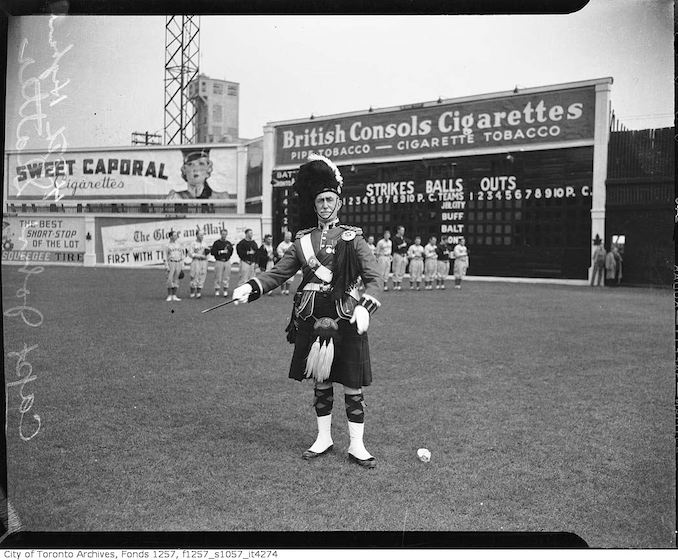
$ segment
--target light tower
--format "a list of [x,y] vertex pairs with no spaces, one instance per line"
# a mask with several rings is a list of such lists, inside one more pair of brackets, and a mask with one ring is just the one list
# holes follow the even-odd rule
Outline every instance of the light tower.
[[165,91],[164,140],[165,145],[176,144],[189,144],[193,142],[196,134],[195,120],[195,110],[188,98],[188,84],[195,79],[199,71],[199,16],[166,16]]

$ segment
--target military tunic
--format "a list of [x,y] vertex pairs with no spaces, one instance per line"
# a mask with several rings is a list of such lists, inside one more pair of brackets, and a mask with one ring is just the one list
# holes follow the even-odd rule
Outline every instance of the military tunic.
[[[293,243],[274,267],[252,279],[258,284],[261,294],[274,290],[301,269],[302,278],[294,298],[293,323],[296,329],[295,347],[288,377],[302,381],[305,377],[305,364],[310,348],[314,341],[314,324],[319,318],[328,317],[338,322],[339,330],[329,381],[355,388],[371,385],[372,377],[367,333],[358,334],[355,324],[348,322],[361,297],[357,289],[345,294],[341,301],[334,301],[331,292],[331,286],[323,272],[322,266],[333,272],[335,246],[345,232],[353,232],[356,236],[351,240],[361,269],[360,274],[364,288],[363,294],[375,299],[383,287],[383,282],[379,273],[375,256],[363,237],[361,229],[334,222],[327,227],[322,226],[300,231]],[[309,234],[315,258],[306,259],[302,245],[302,239]]]

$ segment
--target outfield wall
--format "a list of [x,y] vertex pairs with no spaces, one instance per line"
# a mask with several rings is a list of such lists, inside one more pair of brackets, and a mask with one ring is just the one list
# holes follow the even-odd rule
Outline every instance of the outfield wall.
[[[377,109],[266,124],[263,138],[232,144],[65,149],[41,150],[22,145],[5,153],[4,190],[8,249],[3,249],[3,262],[22,262],[29,255],[45,262],[73,262],[85,265],[140,266],[157,263],[163,238],[177,222],[182,241],[194,236],[196,228],[205,226],[208,237],[225,225],[236,243],[244,227],[252,227],[259,243],[264,233],[272,233],[277,244],[286,230],[299,230],[297,203],[292,188],[296,171],[312,151],[328,156],[340,167],[344,180],[342,219],[379,238],[384,230],[405,224],[407,236],[466,238],[471,256],[471,274],[480,276],[557,278],[582,280],[590,278],[594,237],[605,239],[606,178],[610,121],[609,102],[612,77],[592,80]],[[49,225],[49,219],[63,222]]]

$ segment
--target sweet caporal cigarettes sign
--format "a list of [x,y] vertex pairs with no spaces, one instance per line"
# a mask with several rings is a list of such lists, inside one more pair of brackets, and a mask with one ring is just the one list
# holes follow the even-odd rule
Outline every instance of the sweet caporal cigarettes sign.
[[[236,149],[229,147],[203,147],[197,146],[172,149],[117,149],[90,151],[66,151],[60,154],[33,152],[14,152],[6,154],[7,170],[7,200],[50,200],[54,202],[73,200],[128,199],[166,199],[173,200],[196,197],[190,195],[188,184],[194,174],[199,174],[200,183],[206,182],[210,191],[209,199],[236,198],[237,158]],[[204,150],[204,158],[199,158],[203,168],[198,169],[195,161],[187,162],[188,152]]]

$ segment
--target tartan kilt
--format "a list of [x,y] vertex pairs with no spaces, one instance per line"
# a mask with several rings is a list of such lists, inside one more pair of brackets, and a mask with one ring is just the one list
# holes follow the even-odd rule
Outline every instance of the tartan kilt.
[[289,378],[304,381],[305,377],[306,358],[316,337],[313,332],[313,327],[317,318],[329,317],[337,321],[339,328],[338,336],[335,342],[334,358],[329,377],[326,382],[334,382],[356,389],[370,385],[372,381],[372,376],[368,337],[366,333],[358,334],[355,325],[344,319],[338,319],[335,304],[328,295],[318,293],[315,297],[315,305],[313,316],[306,320],[299,321],[289,373]]

